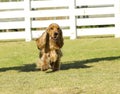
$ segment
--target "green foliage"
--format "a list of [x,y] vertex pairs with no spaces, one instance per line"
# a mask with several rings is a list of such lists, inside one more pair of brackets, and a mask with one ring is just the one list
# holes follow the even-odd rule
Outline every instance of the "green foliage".
[[0,94],[119,94],[120,90],[120,39],[110,38],[80,38],[82,39],[72,40],[65,39],[65,44],[63,48],[62,49],[64,56],[63,56],[61,61],[62,63],[61,70],[57,72],[51,72],[51,70],[44,72],[36,70],[35,65],[36,62],[38,58],[38,50],[34,41],[30,42],[18,41],[1,41],[0,44]]

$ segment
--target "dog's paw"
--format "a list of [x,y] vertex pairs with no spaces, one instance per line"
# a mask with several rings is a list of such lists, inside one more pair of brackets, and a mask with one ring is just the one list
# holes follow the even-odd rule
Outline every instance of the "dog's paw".
[[52,67],[48,64],[43,64],[41,67],[41,71],[45,71],[51,68]]

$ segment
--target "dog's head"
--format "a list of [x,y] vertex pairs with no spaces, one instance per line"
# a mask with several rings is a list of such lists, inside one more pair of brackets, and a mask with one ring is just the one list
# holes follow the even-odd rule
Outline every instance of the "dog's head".
[[51,24],[50,24],[46,30],[46,32],[45,32],[38,38],[36,40],[37,45],[38,49],[43,50],[41,49],[45,49],[45,52],[48,52],[52,46],[52,49],[58,49],[62,48],[63,44],[64,44],[63,39],[62,31],[58,24],[53,23]]
[[57,40],[58,40],[61,35],[62,31],[59,26],[58,24],[53,23],[49,25],[47,29],[47,33],[48,33],[50,38],[56,41]]
[[60,49],[62,47],[64,43],[63,42],[63,38],[62,31],[59,25],[55,23],[53,23],[49,25],[46,32],[48,33],[48,36],[50,40],[56,43],[59,47]]

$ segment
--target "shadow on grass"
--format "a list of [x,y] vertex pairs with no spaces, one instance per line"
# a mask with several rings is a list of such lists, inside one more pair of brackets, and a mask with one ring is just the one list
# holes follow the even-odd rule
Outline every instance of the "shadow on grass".
[[[89,68],[93,66],[89,66],[85,64],[90,63],[97,63],[95,62],[99,63],[101,61],[110,61],[120,59],[120,56],[114,56],[112,57],[106,57],[96,58],[88,59],[80,61],[72,61],[64,62],[64,64],[62,64],[61,69],[62,70],[72,69],[85,68]],[[68,64],[68,62],[69,62],[69,63]]]
[[16,70],[20,72],[28,72],[37,71],[35,63],[33,64],[25,64],[22,66],[8,67],[0,68],[0,72],[5,72],[11,70]]
[[[106,57],[96,58],[88,59],[80,61],[73,61],[63,62],[63,64],[61,66],[61,70],[75,69],[82,68],[89,68],[93,66],[89,66],[85,64],[90,63],[99,63],[101,61],[110,61],[120,59],[120,56],[113,56],[111,57]],[[26,64],[22,66],[8,67],[0,68],[0,72],[5,72],[11,70],[16,70],[20,72],[33,72],[31,71],[35,72],[33,71],[38,71],[36,68],[36,67],[35,63],[31,64]]]

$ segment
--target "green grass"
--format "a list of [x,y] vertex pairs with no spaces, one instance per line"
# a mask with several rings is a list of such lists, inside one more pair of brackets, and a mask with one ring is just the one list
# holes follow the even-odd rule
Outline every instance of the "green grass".
[[119,94],[120,92],[120,39],[110,38],[81,38],[83,39],[71,40],[66,39],[64,47],[62,49],[64,55],[61,60],[62,64],[61,70],[57,72],[51,72],[51,70],[44,72],[36,70],[35,65],[36,62],[38,58],[38,51],[36,45],[34,41],[30,42],[18,41],[13,41],[11,42],[7,41],[5,42],[1,41],[0,44],[0,94]]

